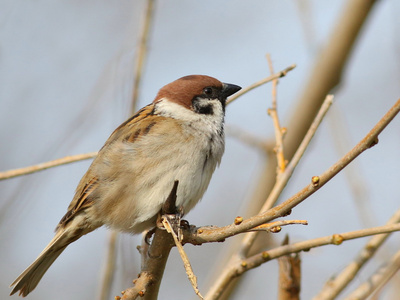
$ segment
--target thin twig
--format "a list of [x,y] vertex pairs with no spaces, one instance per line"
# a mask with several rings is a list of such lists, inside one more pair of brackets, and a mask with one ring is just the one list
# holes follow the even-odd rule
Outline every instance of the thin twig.
[[29,174],[33,173],[54,167],[75,162],[93,158],[97,155],[98,152],[90,152],[90,153],[74,155],[72,156],[66,156],[66,157],[50,161],[27,167],[0,172],[0,180],[9,179],[15,177]]
[[[283,149],[283,137],[285,130],[281,128],[277,110],[277,88],[278,80],[276,77],[272,82],[272,108],[268,109],[268,113],[272,119],[274,127],[275,135],[275,144],[276,144],[274,149],[276,154],[277,162],[277,174],[278,178],[284,171],[286,166]],[[272,62],[269,54],[266,55],[271,75],[274,71]]]
[[197,277],[195,276],[188,257],[182,245],[172,227],[168,219],[168,218],[163,217],[162,219],[162,223],[167,232],[171,234],[174,240],[176,246],[183,262],[184,263],[184,267],[189,280],[197,296],[201,299],[203,299],[203,297],[200,292],[198,288],[197,279]]
[[308,222],[305,220],[281,220],[273,222],[272,222],[255,227],[250,230],[253,231],[266,231],[274,233],[279,232],[280,232],[280,227],[288,225],[308,225]]
[[247,270],[258,266],[267,261],[292,253],[296,253],[302,251],[308,251],[309,249],[327,245],[340,245],[345,241],[369,236],[400,231],[400,224],[391,224],[354,231],[326,236],[296,243],[290,245],[282,246],[257,254],[243,260],[246,265],[246,268],[240,268],[237,271],[239,275]]
[[351,300],[366,299],[376,291],[386,284],[396,273],[400,268],[400,251],[398,251],[392,257],[385,265],[377,270],[362,284],[347,297],[344,299]]
[[273,80],[279,78],[286,76],[288,72],[289,72],[295,68],[296,66],[297,65],[293,64],[279,72],[274,74],[248,86],[249,87],[244,88],[228,99],[226,103],[227,105],[234,101],[241,96],[246,93],[256,88]]
[[[363,266],[370,260],[377,250],[386,240],[390,234],[383,234],[374,236],[370,239],[359,253],[351,263],[338,274],[336,275],[326,283],[320,293],[314,297],[314,299],[323,300],[328,300],[335,299],[340,293],[355,277]],[[400,209],[395,212],[395,214],[388,220],[387,225],[395,224],[400,222]]]
[[332,95],[327,95],[311,125],[294,155],[289,164],[286,166],[285,173],[281,175],[264,204],[260,211],[263,212],[271,208],[275,204],[284,188],[291,177],[294,171],[301,159],[310,143],[318,128],[332,104],[334,96]]
[[139,45],[137,51],[136,57],[136,61],[134,73],[134,78],[132,100],[132,104],[131,113],[134,114],[136,110],[136,106],[138,101],[140,87],[143,71],[143,67],[145,62],[146,56],[148,49],[148,42],[151,24],[152,24],[154,12],[154,0],[147,0],[144,21],[142,25],[142,29],[139,41]]
[[[276,110],[277,108],[277,86],[279,82],[277,77],[272,82],[272,109]],[[266,57],[271,75],[275,74],[274,73],[274,70],[273,65],[270,54],[268,54],[270,53],[266,54]]]
[[118,238],[118,233],[114,230],[109,233],[108,247],[107,258],[106,259],[101,281],[102,282],[100,295],[99,300],[108,300],[110,297],[110,292],[114,277],[115,266],[116,256],[116,246]]

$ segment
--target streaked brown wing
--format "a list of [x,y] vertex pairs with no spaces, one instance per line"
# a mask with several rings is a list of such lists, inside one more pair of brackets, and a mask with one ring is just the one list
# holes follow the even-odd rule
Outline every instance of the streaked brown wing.
[[[138,137],[147,135],[155,123],[153,118],[162,118],[162,117],[154,115],[154,104],[152,103],[144,107],[133,116],[123,123],[116,129],[114,131],[101,149],[98,155],[93,163],[102,159],[102,152],[107,151],[107,147],[119,140],[126,142],[134,142]],[[99,182],[99,178],[104,179],[104,174],[95,174],[94,175],[92,165],[82,179],[77,189],[77,193],[68,208],[68,210],[59,223],[56,229],[64,226],[73,219],[76,214],[81,212],[92,205],[94,200],[92,194],[100,183]],[[83,185],[83,189],[79,187]]]
[[127,120],[114,130],[114,131],[107,142],[106,141],[106,145],[108,144],[110,140],[114,140],[119,137],[121,132],[124,132],[126,128],[128,128],[137,123],[145,119],[154,114],[154,103],[152,103],[148,105],[139,110],[137,113]]
[[98,184],[98,179],[97,177],[93,177],[84,187],[79,197],[72,207],[70,207],[66,214],[63,217],[60,221],[57,227],[57,230],[60,226],[64,226],[72,219],[73,219],[76,214],[81,211],[92,205],[93,201],[90,196],[92,192],[96,189],[96,187]]

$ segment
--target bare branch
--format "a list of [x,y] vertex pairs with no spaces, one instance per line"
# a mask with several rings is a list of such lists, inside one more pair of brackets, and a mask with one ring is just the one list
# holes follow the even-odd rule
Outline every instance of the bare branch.
[[147,0],[146,4],[146,8],[144,20],[142,25],[142,29],[136,56],[136,61],[134,73],[133,91],[132,100],[131,113],[133,114],[135,113],[139,95],[139,92],[142,76],[145,60],[148,49],[148,39],[150,34],[150,30],[151,24],[153,20],[154,10],[154,0]]
[[[284,173],[279,176],[272,189],[260,212],[266,211],[272,207],[278,199],[284,188],[291,177],[295,169],[308,146],[312,139],[317,129],[321,123],[332,103],[333,99],[333,95],[328,95],[325,99],[317,115],[313,121],[308,131],[289,164],[286,168]],[[243,238],[239,252],[241,256],[245,257],[249,251],[255,240],[256,236],[255,234],[249,233]]]
[[265,231],[273,233],[276,233],[281,231],[281,227],[283,226],[290,225],[308,225],[308,222],[305,220],[281,220],[273,222],[272,222],[255,227],[250,231]]
[[107,257],[102,274],[101,285],[100,289],[101,289],[99,300],[108,300],[110,297],[110,292],[114,277],[115,266],[116,256],[116,246],[118,238],[118,233],[115,231],[111,231],[109,235],[108,244],[108,250]]
[[239,273],[247,271],[247,270],[258,266],[267,261],[278,258],[291,253],[296,253],[302,251],[308,251],[309,249],[326,245],[340,245],[345,241],[369,236],[394,232],[396,231],[400,231],[400,224],[393,224],[387,225],[353,231],[344,233],[336,234],[300,242],[294,244],[278,247],[252,256],[242,261],[247,264],[246,268],[240,268]]
[[[277,177],[284,172],[286,165],[283,149],[283,136],[286,131],[285,129],[281,128],[277,110],[277,89],[278,79],[274,79],[272,82],[272,108],[268,109],[268,113],[271,117],[273,121],[274,128],[275,134],[275,148],[274,148],[276,155],[278,168],[277,166]],[[273,65],[269,54],[266,55],[271,75],[274,73]]]
[[279,267],[279,285],[278,300],[300,300],[301,276],[301,260],[298,254],[293,254],[284,256],[278,259]]
[[90,153],[74,155],[72,156],[66,156],[66,157],[50,161],[27,167],[0,172],[0,180],[9,179],[15,177],[29,174],[33,173],[54,167],[75,162],[93,158],[96,156],[98,152],[90,152]]
[[400,110],[400,98],[395,104],[374,127],[357,145],[325,172],[319,176],[313,176],[312,182],[290,198],[281,204],[265,212],[245,220],[238,225],[234,224],[219,228],[209,228],[199,229],[196,234],[187,234],[184,241],[196,244],[208,242],[220,241],[226,238],[249,230],[255,227],[270,221],[279,217],[287,215],[291,209],[299,204],[319,189],[329,181],[352,161],[363,152],[378,143],[378,136],[396,115]]
[[[300,300],[301,274],[301,262],[300,257],[298,253],[283,256],[278,259],[279,267],[279,277],[278,300]],[[286,235],[282,245],[287,245],[289,242],[289,237]]]
[[[331,299],[335,299],[339,294],[355,277],[360,269],[370,260],[377,250],[386,240],[389,236],[389,234],[385,234],[377,235],[371,238],[351,263],[343,270],[339,274],[335,276],[326,283],[320,293],[316,295],[314,299],[325,300]],[[400,222],[400,208],[390,219],[387,223],[387,225],[395,224]]]
[[286,68],[281,71],[263,79],[245,88],[244,88],[228,99],[226,103],[227,105],[234,101],[241,96],[246,93],[256,88],[273,80],[279,78],[286,76],[288,72],[289,72],[295,68],[296,66],[297,65],[293,64],[292,65]]
[[386,282],[390,280],[400,268],[400,251],[395,253],[387,264],[380,268],[373,274],[362,284],[347,297],[344,299],[351,300],[362,299],[366,299],[376,291],[386,284]]
[[284,173],[279,177],[265,203],[261,209],[261,212],[265,211],[271,208],[275,204],[287,183],[291,177],[295,169],[300,161],[318,128],[324,118],[326,114],[333,102],[333,95],[327,95],[321,107],[307,132],[298,148],[292,158],[290,162],[286,167],[285,173]]
[[203,297],[198,289],[197,278],[194,274],[194,273],[187,255],[183,248],[183,247],[167,218],[162,217],[162,223],[166,229],[168,233],[170,233],[172,236],[179,253],[184,264],[185,269],[190,282],[196,294],[201,299],[203,299]]
[[132,300],[141,297],[146,300],[156,300],[157,298],[159,289],[166,263],[168,259],[169,253],[174,244],[172,237],[164,230],[157,228],[154,235],[151,245],[149,247],[148,251],[141,251],[142,256],[146,256],[142,261],[146,262],[141,268],[141,272],[138,277],[138,278],[133,281],[134,285],[133,287],[129,288],[122,292],[123,296],[122,297],[123,300]]
[[150,274],[143,272],[142,271],[139,278],[133,281],[134,285],[134,287],[129,288],[121,292],[123,296],[122,297],[118,296],[115,296],[115,299],[118,300],[122,299],[125,300],[131,300],[138,299],[138,297],[142,297],[146,295],[146,291],[147,287],[151,285],[152,281],[152,278]]

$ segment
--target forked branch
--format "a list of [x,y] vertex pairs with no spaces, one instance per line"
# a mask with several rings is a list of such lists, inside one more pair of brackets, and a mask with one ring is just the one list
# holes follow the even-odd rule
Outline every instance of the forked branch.
[[279,217],[287,215],[292,209],[318,190],[329,181],[357,157],[366,150],[372,147],[378,143],[378,136],[397,114],[400,110],[400,98],[395,104],[373,128],[357,145],[327,170],[319,176],[313,176],[310,184],[309,184],[297,193],[281,204],[265,212],[245,220],[239,224],[233,224],[218,228],[200,228],[195,232],[185,231],[184,242],[199,244],[224,240],[225,238],[248,231],[255,227],[268,222]]

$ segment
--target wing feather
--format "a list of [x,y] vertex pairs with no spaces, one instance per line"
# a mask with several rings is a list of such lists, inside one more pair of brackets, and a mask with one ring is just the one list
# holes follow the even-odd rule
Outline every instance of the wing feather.
[[98,188],[102,181],[106,181],[112,178],[105,178],[107,172],[103,172],[100,175],[98,170],[92,167],[97,161],[97,165],[102,160],[104,160],[107,152],[108,146],[116,142],[126,142],[133,143],[138,138],[147,135],[156,124],[155,119],[165,118],[154,114],[154,104],[152,103],[139,110],[136,114],[123,123],[116,129],[114,131],[101,149],[98,155],[93,162],[79,184],[74,198],[70,204],[67,212],[60,221],[56,229],[63,227],[74,218],[77,214],[81,213],[88,208],[92,206],[95,200],[96,189]]

